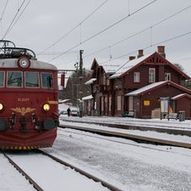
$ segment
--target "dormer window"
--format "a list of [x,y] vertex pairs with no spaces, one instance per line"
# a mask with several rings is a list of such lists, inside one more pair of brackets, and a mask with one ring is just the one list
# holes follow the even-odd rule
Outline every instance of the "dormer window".
[[171,80],[171,73],[165,73],[165,79],[166,81]]
[[149,83],[154,83],[156,81],[156,77],[155,68],[149,68]]

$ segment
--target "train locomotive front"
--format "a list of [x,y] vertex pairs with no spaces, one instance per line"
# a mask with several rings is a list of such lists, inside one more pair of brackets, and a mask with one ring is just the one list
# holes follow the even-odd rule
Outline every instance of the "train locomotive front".
[[53,146],[52,145],[56,137],[58,122],[58,95],[57,72],[57,68],[53,65],[43,62],[37,61],[34,51],[24,48],[19,48],[15,47],[15,44],[10,41],[1,40],[0,43],[0,112],[0,149],[29,149]]

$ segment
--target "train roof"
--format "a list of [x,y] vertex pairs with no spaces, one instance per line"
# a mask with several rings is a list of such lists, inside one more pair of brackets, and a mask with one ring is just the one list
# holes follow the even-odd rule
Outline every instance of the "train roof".
[[[36,60],[30,60],[30,69],[44,69],[53,70],[57,70],[57,67],[49,63]],[[18,59],[13,58],[11,59],[0,59],[0,68],[16,68],[19,66],[17,65]]]
[[0,68],[17,68],[18,66],[18,60],[23,57],[24,57],[28,60],[30,60],[30,68],[33,69],[44,69],[53,70],[57,70],[56,66],[52,65],[52,64],[40,61],[37,60],[36,57],[35,53],[31,50],[26,48],[15,47],[17,46],[11,41],[5,40],[0,40]]

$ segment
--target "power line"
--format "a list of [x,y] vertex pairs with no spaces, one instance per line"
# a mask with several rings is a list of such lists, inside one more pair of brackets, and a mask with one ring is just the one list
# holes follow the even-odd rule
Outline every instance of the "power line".
[[79,43],[70,48],[57,56],[51,59],[50,61],[54,60],[61,56],[65,54],[69,51],[87,42],[101,34],[112,28],[128,18],[133,15],[134,15],[140,11],[144,9],[157,1],[159,0],[153,0],[142,7],[133,12],[129,15],[129,14],[126,16],[117,21],[112,24],[108,26],[102,30],[91,36]]
[[[156,46],[160,44],[166,43],[172,41],[186,36],[191,34],[191,31],[185,33],[183,33],[170,38],[164,40],[153,44],[145,47],[141,49],[145,50],[151,48],[152,46]],[[118,59],[123,58],[121,57],[125,57],[133,53],[137,52],[137,50],[133,51],[132,51],[126,54],[124,54],[120,56],[113,58],[112,61]],[[102,62],[102,64],[106,63],[110,61],[111,61],[111,59],[107,59],[109,60]]]
[[2,40],[5,38],[8,33],[9,32],[10,32],[11,27],[15,20],[20,11],[26,0],[23,0],[21,4],[13,18],[10,24],[2,38]]
[[27,4],[25,6],[20,14],[12,25],[10,29],[11,32],[12,29],[16,24],[26,9],[29,5],[31,1],[32,0],[29,0]]
[[0,23],[2,21],[4,14],[8,4],[9,0],[7,0],[3,9],[2,14],[1,12]]
[[47,48],[40,52],[40,54],[44,53],[46,51],[57,44],[65,38],[70,34],[77,28],[80,26],[86,21],[96,12],[108,2],[110,0],[104,0],[104,2],[103,2],[95,9],[88,15],[78,24],[75,26],[70,30],[62,36],[49,46]]
[[[174,17],[183,12],[186,11],[186,10],[191,8],[191,5],[190,5],[186,7],[185,7],[182,9],[170,15],[169,16],[162,19],[158,22],[157,22],[154,24],[144,29],[129,36],[112,44],[108,46],[106,46],[103,48],[97,50],[89,54],[83,56],[85,57],[83,58],[88,57],[96,53],[101,52],[109,48],[111,48],[115,46],[136,36],[147,31],[147,30],[151,30],[151,36],[152,34],[152,29],[157,26],[166,21],[172,18],[173,17]],[[152,36],[151,38],[151,44],[152,42]]]

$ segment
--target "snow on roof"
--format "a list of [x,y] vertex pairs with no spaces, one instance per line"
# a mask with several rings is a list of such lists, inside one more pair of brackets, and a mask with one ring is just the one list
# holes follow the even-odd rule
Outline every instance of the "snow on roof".
[[171,99],[175,100],[180,98],[186,96],[190,98],[191,98],[191,96],[185,93],[183,93],[178,95],[177,95],[171,98]]
[[96,78],[92,78],[84,83],[86,84],[84,85],[89,85],[93,83],[95,80],[96,82]]
[[103,68],[106,73],[115,73],[115,71],[121,66],[118,64],[108,64],[102,65],[104,64],[98,64],[103,67]]
[[150,55],[146,55],[141,57],[137,59],[131,60],[129,60],[119,67],[115,73],[116,74],[114,74],[109,78],[112,79],[117,78],[121,76],[121,75],[129,70],[144,60],[152,54],[148,54]]
[[150,89],[158,86],[162,84],[164,84],[168,81],[159,81],[161,82],[156,82],[148,85],[136,90],[129,93],[125,94],[125,96],[135,96]]
[[87,96],[82,98],[83,101],[93,99],[93,96],[91,95]]

